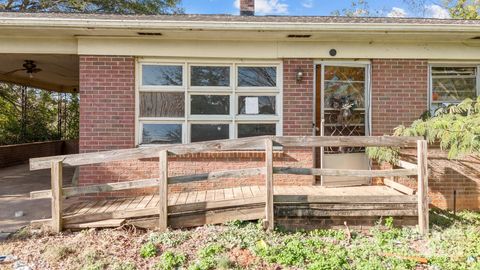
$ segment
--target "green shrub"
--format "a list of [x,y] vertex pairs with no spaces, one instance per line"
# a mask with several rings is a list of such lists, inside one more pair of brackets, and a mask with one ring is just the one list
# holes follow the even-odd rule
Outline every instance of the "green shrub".
[[157,252],[157,248],[154,243],[150,242],[148,242],[142,246],[140,250],[140,256],[143,258],[151,258],[156,256]]
[[207,270],[217,268],[220,264],[224,264],[224,259],[220,255],[225,251],[224,247],[218,244],[211,244],[201,249],[198,253],[198,260],[187,269],[192,270]]
[[160,256],[160,261],[155,265],[155,269],[162,270],[173,270],[181,266],[185,263],[187,257],[183,254],[175,254],[175,253],[171,251],[166,251],[168,252],[163,253],[161,257]]

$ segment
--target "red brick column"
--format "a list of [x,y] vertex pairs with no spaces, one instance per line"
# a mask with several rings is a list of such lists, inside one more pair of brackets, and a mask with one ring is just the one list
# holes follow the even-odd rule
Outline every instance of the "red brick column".
[[[111,56],[80,56],[79,66],[80,72],[80,132],[79,147],[80,153],[130,148],[135,147],[135,57]],[[103,182],[105,178],[109,178],[111,172],[103,170],[101,166],[82,166],[80,173],[79,184],[89,184],[97,182]]]
[[[283,134],[286,136],[312,136],[312,126],[314,111],[313,105],[314,93],[314,67],[313,60],[309,59],[284,59],[283,65],[284,69],[283,94],[283,101],[284,105],[283,112]],[[297,82],[296,75],[298,70],[302,70],[303,74],[303,78],[301,82]]]
[[[313,136],[312,124],[314,115],[313,101],[314,103],[314,64],[312,59],[284,59],[283,64],[283,136]],[[292,166],[299,167],[313,168],[314,164],[313,157],[313,152],[311,148],[289,148],[284,150],[286,155],[290,155],[295,162]],[[285,181],[294,183],[315,183],[314,177],[308,176],[287,176],[275,175],[275,181],[282,179]],[[297,83],[296,75],[300,69],[303,74],[303,79]]]
[[427,110],[428,84],[428,64],[426,60],[410,60],[388,59],[372,59],[372,76],[371,80],[372,86],[371,100],[372,114],[372,135],[379,135],[392,134],[394,128],[400,125],[408,125],[418,118]]

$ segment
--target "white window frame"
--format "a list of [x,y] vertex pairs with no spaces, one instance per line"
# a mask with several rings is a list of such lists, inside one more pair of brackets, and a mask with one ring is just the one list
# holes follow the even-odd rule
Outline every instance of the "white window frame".
[[[480,96],[480,63],[464,62],[453,62],[455,63],[449,62],[431,62],[428,66],[428,111],[434,114],[432,104],[435,103],[442,103],[442,101],[435,102],[434,103],[432,99],[433,95],[433,83],[432,68],[435,67],[476,67],[476,93],[477,97]],[[453,102],[455,101],[445,101],[443,103],[458,104],[462,101]]]
[[[238,138],[238,124],[246,124],[250,123],[255,124],[276,124],[276,134],[281,137],[283,130],[283,65],[282,61],[276,60],[238,60],[233,59],[225,60],[203,59],[169,59],[147,58],[138,58],[136,62],[135,121],[135,139],[136,145],[146,146],[155,144],[142,144],[142,133],[143,123],[165,124],[172,123],[182,123],[182,143],[190,143],[191,137],[191,124],[229,124],[229,133],[230,139]],[[140,117],[140,92],[183,92],[185,96],[185,116],[180,118],[154,117]],[[183,77],[183,84],[181,87],[175,86],[143,86],[142,65],[153,65],[182,65]],[[191,86],[191,66],[230,66],[230,87]],[[190,95],[230,95],[230,115],[191,115]],[[238,66],[257,67],[276,67],[277,82],[276,87],[238,87]],[[276,96],[275,104],[276,114],[272,115],[261,114],[255,115],[242,115],[238,114],[238,96]]]

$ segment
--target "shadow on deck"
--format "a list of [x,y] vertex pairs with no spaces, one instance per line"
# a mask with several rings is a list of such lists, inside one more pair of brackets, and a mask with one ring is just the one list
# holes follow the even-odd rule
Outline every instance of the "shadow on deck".
[[[368,221],[375,222],[378,218],[387,216],[402,217],[411,217],[415,225],[417,217],[417,209],[416,196],[407,195],[387,186],[367,186],[332,188],[327,188],[319,186],[274,186],[275,218],[279,220],[284,226],[295,227],[295,223],[302,224],[297,218],[304,218],[303,224],[309,224],[308,220],[316,220],[312,226],[319,227],[341,225],[345,222],[354,225],[370,225]],[[241,187],[178,193],[170,193],[168,200],[168,225],[173,228],[183,228],[199,226],[206,224],[217,224],[235,220],[256,220],[265,218],[265,186],[243,186]],[[116,227],[125,224],[131,224],[138,227],[152,229],[157,227],[159,222],[158,216],[160,199],[159,195],[150,195],[128,198],[104,200],[93,200],[76,203],[66,208],[63,212],[64,228],[72,229]]]

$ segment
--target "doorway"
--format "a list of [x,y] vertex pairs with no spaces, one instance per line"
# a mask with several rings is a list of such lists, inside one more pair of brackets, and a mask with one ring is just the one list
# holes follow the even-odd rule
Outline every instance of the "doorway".
[[[316,136],[368,136],[370,132],[369,108],[370,104],[369,77],[369,64],[353,62],[322,62],[315,66],[316,77],[315,96],[315,113],[314,132]],[[315,164],[317,168],[342,169],[369,169],[370,163],[366,156],[364,147],[323,147],[315,149]],[[350,186],[370,184],[370,178],[364,177],[350,177],[322,176],[316,180],[324,186],[330,187],[341,186]]]

